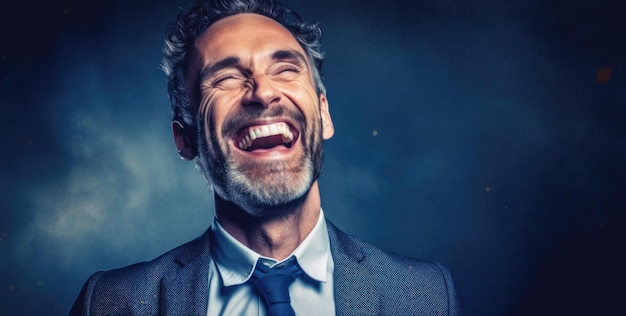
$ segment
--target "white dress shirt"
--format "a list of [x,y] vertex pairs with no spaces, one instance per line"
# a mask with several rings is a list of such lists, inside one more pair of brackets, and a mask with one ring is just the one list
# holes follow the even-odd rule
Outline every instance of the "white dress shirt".
[[208,276],[209,288],[207,315],[242,315],[267,316],[267,311],[261,297],[256,294],[251,284],[247,283],[253,272],[258,259],[262,258],[272,266],[285,261],[293,255],[304,272],[289,288],[291,303],[296,315],[335,315],[335,309],[333,283],[333,275],[334,267],[330,249],[330,243],[323,211],[320,211],[320,216],[315,226],[309,234],[287,259],[280,262],[272,258],[261,256],[238,241],[223,228],[215,218],[211,227],[211,259]]

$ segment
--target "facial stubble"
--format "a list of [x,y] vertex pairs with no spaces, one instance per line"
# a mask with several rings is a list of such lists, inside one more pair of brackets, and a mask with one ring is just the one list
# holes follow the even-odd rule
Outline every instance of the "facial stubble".
[[215,128],[215,124],[212,116],[208,119],[209,133],[205,133],[205,124],[206,120],[198,119],[198,140],[199,158],[197,163],[200,170],[215,192],[221,199],[234,203],[250,216],[257,218],[271,218],[285,216],[298,209],[306,197],[314,181],[319,177],[323,160],[323,153],[321,120],[314,121],[309,131],[309,127],[302,113],[298,111],[288,110],[286,106],[276,105],[269,109],[249,108],[236,117],[225,121],[223,125],[222,135],[228,135],[230,129],[234,126],[238,126],[238,121],[249,119],[253,117],[275,117],[286,116],[299,123],[301,145],[303,149],[302,154],[296,161],[260,162],[249,159],[242,161],[236,161],[231,154],[231,149],[226,142],[220,143]]

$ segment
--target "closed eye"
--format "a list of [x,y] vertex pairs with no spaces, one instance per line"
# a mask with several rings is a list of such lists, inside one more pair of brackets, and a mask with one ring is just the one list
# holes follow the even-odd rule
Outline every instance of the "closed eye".
[[301,68],[289,63],[284,64],[280,65],[274,69],[272,73],[278,78],[283,79],[287,79],[287,80],[296,78],[301,72]]
[[300,69],[297,68],[293,66],[287,66],[279,68],[277,72],[279,73],[288,72],[300,73]]
[[211,81],[210,86],[213,88],[217,88],[228,89],[240,87],[242,83],[247,79],[240,74],[229,73],[217,77]]

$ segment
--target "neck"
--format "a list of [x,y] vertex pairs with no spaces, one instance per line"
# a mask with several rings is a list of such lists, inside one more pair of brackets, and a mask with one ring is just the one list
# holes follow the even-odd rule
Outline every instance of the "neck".
[[288,257],[308,235],[318,221],[321,205],[318,185],[316,180],[306,195],[296,205],[282,206],[290,209],[285,212],[279,212],[268,210],[269,214],[282,214],[280,215],[263,217],[253,216],[239,205],[221,198],[215,194],[215,206],[217,218],[221,225],[236,239],[247,247],[260,254],[280,261]]

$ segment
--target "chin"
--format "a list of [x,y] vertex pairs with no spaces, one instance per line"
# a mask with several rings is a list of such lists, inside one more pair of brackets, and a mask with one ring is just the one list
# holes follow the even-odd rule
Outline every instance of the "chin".
[[252,177],[238,172],[232,171],[228,172],[229,176],[224,187],[215,187],[217,193],[224,199],[239,206],[247,213],[251,216],[260,218],[267,217],[275,217],[281,215],[285,215],[302,204],[310,189],[313,182],[313,175],[311,166],[307,165],[303,170],[300,170],[301,175],[293,175],[289,173],[284,173],[279,175],[273,174],[266,175],[259,179],[261,177]]
[[230,183],[230,191],[238,195],[240,199],[249,201],[262,206],[273,207],[279,206],[300,198],[308,192],[312,183],[312,175],[310,170],[304,170],[307,175],[291,175],[290,173],[277,175],[273,174],[267,175],[262,180],[257,177],[247,177],[242,175],[238,177],[235,175]]

